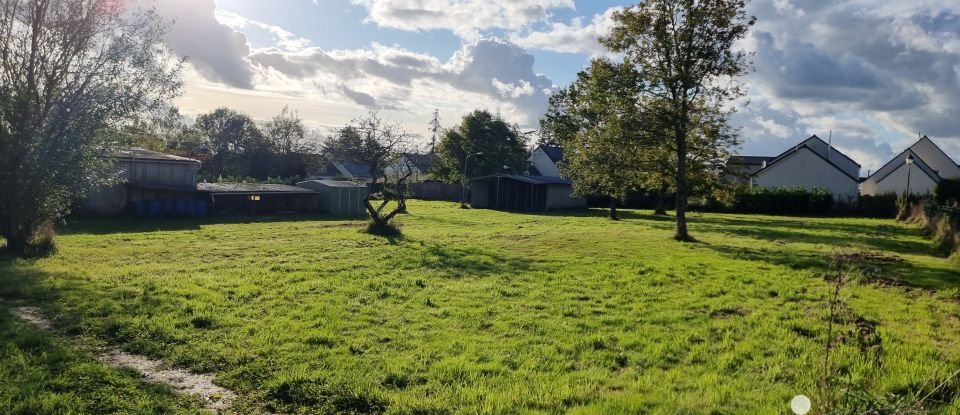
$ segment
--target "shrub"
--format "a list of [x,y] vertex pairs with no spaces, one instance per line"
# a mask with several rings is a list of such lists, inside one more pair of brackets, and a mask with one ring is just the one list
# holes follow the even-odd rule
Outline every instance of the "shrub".
[[898,215],[898,195],[894,193],[886,193],[884,194],[871,196],[869,195],[863,195],[859,197],[857,213],[862,217],[881,218],[896,218]]
[[831,192],[825,189],[816,189],[810,190],[802,188],[772,188],[752,187],[743,190],[734,196],[733,210],[742,213],[785,214],[827,214],[831,212],[834,206],[834,200]]
[[960,178],[944,178],[938,183],[935,190],[935,200],[938,205],[953,205],[960,201]]

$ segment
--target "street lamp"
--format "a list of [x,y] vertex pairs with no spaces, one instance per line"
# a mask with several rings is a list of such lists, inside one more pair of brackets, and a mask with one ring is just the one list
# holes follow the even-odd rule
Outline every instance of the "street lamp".
[[908,167],[908,171],[906,191],[906,195],[908,198],[911,194],[910,181],[911,183],[911,176],[912,164],[913,166],[915,160],[914,159],[912,155],[913,154],[909,154],[906,159],[906,163]]
[[462,195],[461,196],[461,208],[466,209],[466,200],[467,178],[468,177],[467,170],[468,162],[471,157],[476,156],[482,156],[484,152],[478,152],[469,154],[465,157],[463,171]]

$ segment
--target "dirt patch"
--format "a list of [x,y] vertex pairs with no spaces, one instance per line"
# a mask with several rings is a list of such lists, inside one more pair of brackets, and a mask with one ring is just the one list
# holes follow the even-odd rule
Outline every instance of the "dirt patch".
[[[213,377],[209,375],[197,374],[181,369],[165,369],[162,362],[138,355],[128,353],[113,349],[102,349],[94,356],[103,363],[116,368],[128,368],[137,372],[149,382],[166,384],[182,392],[200,396],[203,400],[205,407],[218,413],[226,409],[235,398],[236,394],[229,390],[214,384]],[[54,323],[44,317],[38,308],[32,307],[18,307],[13,310],[18,317],[40,328],[48,331],[54,328]]]

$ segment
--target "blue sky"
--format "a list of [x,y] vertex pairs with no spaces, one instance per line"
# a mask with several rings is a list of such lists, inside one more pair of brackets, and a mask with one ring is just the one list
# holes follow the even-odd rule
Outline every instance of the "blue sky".
[[[155,5],[161,14],[175,21],[168,39],[172,51],[191,60],[183,97],[177,102],[184,114],[194,115],[226,105],[265,120],[287,105],[318,129],[333,128],[369,111],[377,111],[423,135],[433,109],[439,108],[445,127],[455,125],[463,114],[478,107],[492,110],[527,128],[534,128],[552,90],[567,85],[592,57],[604,53],[595,38],[609,31],[612,12],[635,2],[604,0],[132,0]],[[864,175],[916,140],[918,133],[928,134],[956,159],[960,151],[960,2],[943,0],[753,0],[747,11],[757,17],[757,25],[739,47],[754,53],[755,71],[743,80],[751,93],[735,118],[744,142],[738,152],[755,155],[775,155],[815,133],[825,138],[832,131],[835,146],[862,164]]]

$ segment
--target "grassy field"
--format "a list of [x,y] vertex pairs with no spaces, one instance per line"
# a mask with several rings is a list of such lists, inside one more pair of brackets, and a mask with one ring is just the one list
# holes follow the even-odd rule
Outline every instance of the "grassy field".
[[[55,318],[76,344],[111,345],[205,373],[242,395],[235,409],[244,414],[263,408],[282,413],[670,413],[789,413],[788,400],[798,394],[814,395],[822,371],[831,287],[823,278],[829,255],[839,249],[872,251],[882,258],[872,279],[843,287],[836,361],[843,378],[882,396],[926,395],[960,366],[960,274],[956,264],[932,255],[931,246],[912,227],[885,220],[771,217],[708,214],[692,217],[691,231],[701,242],[683,245],[671,241],[671,220],[628,210],[619,223],[606,220],[602,211],[533,215],[458,209],[452,203],[413,202],[402,220],[404,237],[389,240],[361,233],[363,223],[298,217],[249,221],[80,221],[63,230],[57,256],[39,260],[0,260],[0,294],[8,303],[38,306]],[[53,413],[53,404],[90,408],[82,413],[109,413],[116,390],[135,397],[120,412],[195,412],[192,404],[161,389],[137,384],[129,375],[100,367],[67,344],[31,329],[0,310],[0,413]],[[933,394],[941,403],[932,412],[946,414],[960,411],[959,382]],[[864,335],[857,322],[875,322],[875,331]],[[92,383],[76,376],[100,376],[110,381]]]

